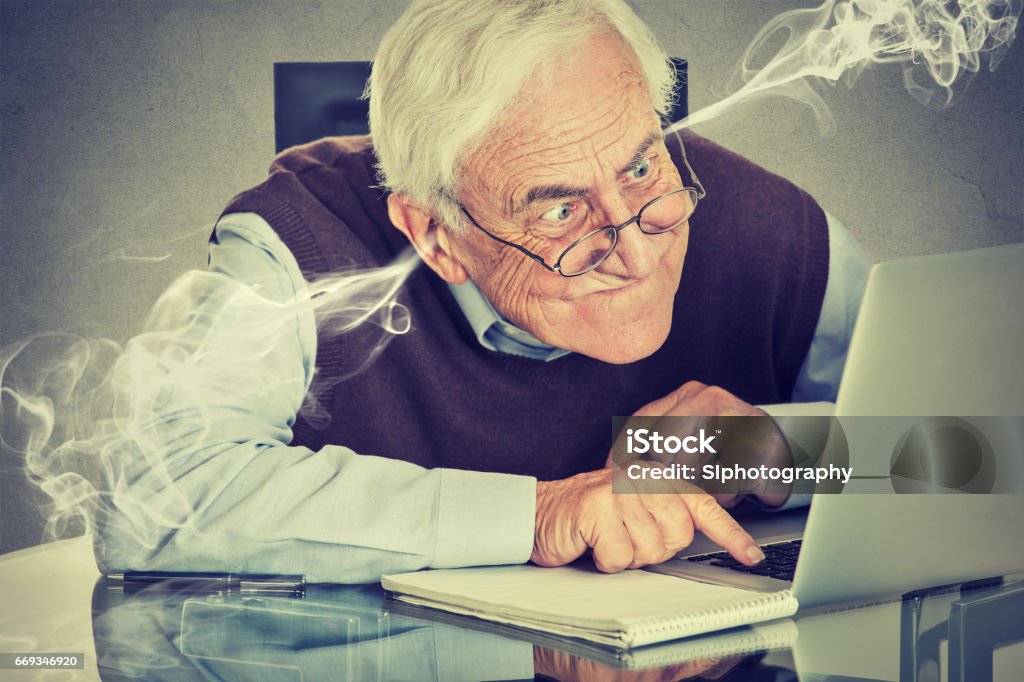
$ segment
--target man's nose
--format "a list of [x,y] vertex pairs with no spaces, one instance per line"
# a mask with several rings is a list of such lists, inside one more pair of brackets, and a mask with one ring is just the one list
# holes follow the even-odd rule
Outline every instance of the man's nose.
[[618,241],[614,252],[598,270],[611,274],[639,279],[651,273],[657,265],[660,255],[659,246],[651,236],[644,233],[639,229],[638,221],[632,220],[636,214],[634,209],[616,192],[606,206],[607,216],[611,224],[616,227],[630,221],[628,225],[618,231]]

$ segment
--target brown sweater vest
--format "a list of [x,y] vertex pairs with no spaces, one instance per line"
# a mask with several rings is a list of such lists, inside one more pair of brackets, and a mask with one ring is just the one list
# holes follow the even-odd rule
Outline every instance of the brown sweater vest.
[[[628,365],[611,365],[575,353],[548,363],[482,349],[444,282],[423,266],[408,279],[399,299],[411,311],[411,331],[395,338],[372,364],[326,391],[320,401],[331,417],[326,424],[298,415],[292,443],[317,449],[326,444],[342,444],[360,453],[398,458],[424,466],[529,474],[546,481],[601,467],[611,444],[611,416],[628,414],[692,379],[723,387],[749,402],[761,404],[788,401],[817,324],[828,273],[828,236],[825,215],[811,197],[787,181],[700,137],[686,136],[687,153],[708,194],[691,220],[688,251],[674,308],[672,330],[664,345],[650,357]],[[285,151],[273,164],[267,181],[235,198],[224,212],[257,212],[282,237],[307,278],[351,268],[389,264],[408,242],[388,221],[385,194],[374,188],[374,158],[369,138],[328,138]],[[365,357],[377,334],[357,332],[318,340],[315,388],[340,374],[352,358]]]

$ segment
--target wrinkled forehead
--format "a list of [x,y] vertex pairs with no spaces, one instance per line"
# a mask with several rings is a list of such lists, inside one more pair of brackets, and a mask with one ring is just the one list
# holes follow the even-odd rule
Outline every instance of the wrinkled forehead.
[[592,39],[579,50],[556,61],[546,72],[528,80],[511,107],[467,160],[463,189],[499,197],[504,205],[520,183],[536,180],[548,180],[580,182],[597,179],[603,169],[620,167],[628,162],[646,139],[660,130],[647,84],[631,50],[615,35],[602,35]]

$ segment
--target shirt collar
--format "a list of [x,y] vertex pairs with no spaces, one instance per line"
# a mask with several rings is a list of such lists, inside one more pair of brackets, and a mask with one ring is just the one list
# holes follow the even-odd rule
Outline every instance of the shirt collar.
[[480,345],[489,350],[545,361],[550,361],[568,355],[570,351],[551,346],[541,341],[527,331],[520,328],[503,318],[471,280],[467,279],[465,283],[457,285],[448,284],[449,288],[471,327]]

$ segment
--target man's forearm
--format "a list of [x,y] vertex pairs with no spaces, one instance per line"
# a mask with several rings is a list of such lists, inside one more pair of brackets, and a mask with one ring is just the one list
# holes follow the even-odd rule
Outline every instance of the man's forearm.
[[527,477],[437,469],[429,471],[403,461],[359,455],[344,447],[328,446],[316,453],[304,448],[245,444],[211,446],[201,451],[178,455],[190,461],[173,482],[150,474],[139,479],[127,490],[130,503],[108,508],[98,519],[97,556],[103,570],[126,569],[304,573],[310,582],[366,583],[378,581],[381,574],[437,567],[525,562],[532,548],[535,482]]

